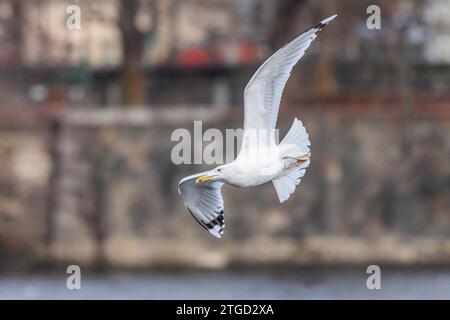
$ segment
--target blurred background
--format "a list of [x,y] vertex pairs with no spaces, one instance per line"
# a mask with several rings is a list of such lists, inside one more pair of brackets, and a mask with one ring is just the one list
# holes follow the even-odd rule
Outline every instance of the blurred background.
[[[309,0],[39,0],[0,0],[0,253],[0,298],[119,298],[180,298],[215,297],[268,298],[429,297],[428,287],[438,297],[450,297],[450,151],[450,0],[313,1]],[[249,189],[224,188],[227,228],[223,240],[214,239],[193,220],[178,198],[177,183],[182,177],[211,167],[204,165],[174,165],[171,160],[171,133],[178,128],[193,130],[193,120],[203,120],[203,128],[241,128],[243,119],[243,89],[255,70],[275,50],[307,28],[336,13],[339,17],[324,29],[292,73],[283,96],[278,125],[283,137],[295,116],[302,119],[311,137],[313,161],[298,190],[281,206],[271,184]],[[375,293],[366,289],[367,265],[376,263],[386,270],[385,290]],[[72,291],[65,289],[66,266],[77,263],[88,274],[82,291]],[[366,24],[369,4],[381,7],[381,29],[370,30]],[[69,5],[78,5],[81,16],[79,28],[67,28]]]

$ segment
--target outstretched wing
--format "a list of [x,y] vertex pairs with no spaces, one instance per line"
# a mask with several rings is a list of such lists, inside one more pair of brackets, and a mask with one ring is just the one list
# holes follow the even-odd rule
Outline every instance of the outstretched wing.
[[185,205],[196,221],[212,234],[220,239],[223,234],[225,226],[224,221],[224,205],[221,193],[222,182],[214,181],[205,182],[200,184],[195,182],[197,178],[205,174],[206,173],[200,173],[183,178],[178,185],[178,191]]
[[245,89],[244,94],[244,101],[245,105],[244,116],[244,132],[250,129],[272,131],[272,136],[276,124],[281,97],[286,83],[294,66],[304,54],[306,50],[315,38],[317,33],[332,20],[337,16],[335,15],[322,21],[314,27],[309,29],[290,42],[285,45],[264,62],[250,80]]

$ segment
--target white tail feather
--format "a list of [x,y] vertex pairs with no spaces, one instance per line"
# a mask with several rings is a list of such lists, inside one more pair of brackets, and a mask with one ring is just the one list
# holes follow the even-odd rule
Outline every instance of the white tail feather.
[[[280,202],[287,200],[294,191],[296,187],[300,182],[305,173],[306,169],[309,165],[310,161],[301,162],[297,165],[296,163],[298,158],[310,153],[310,144],[309,137],[301,121],[296,118],[293,123],[290,129],[280,144],[280,153],[282,158],[286,158],[286,169],[281,172],[282,173],[272,180]],[[291,167],[294,163],[295,167]]]

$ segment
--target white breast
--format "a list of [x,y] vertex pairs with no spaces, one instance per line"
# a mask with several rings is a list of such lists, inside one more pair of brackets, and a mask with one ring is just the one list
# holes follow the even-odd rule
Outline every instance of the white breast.
[[260,148],[253,148],[242,151],[234,162],[236,172],[235,173],[228,183],[236,186],[243,187],[254,186],[269,182],[275,177],[279,175],[284,168],[284,164],[281,160],[278,146],[274,145],[270,147],[266,146],[260,146]]

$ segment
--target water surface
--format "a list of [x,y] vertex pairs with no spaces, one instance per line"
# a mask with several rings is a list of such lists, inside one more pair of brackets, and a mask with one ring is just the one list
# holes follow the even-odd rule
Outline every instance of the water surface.
[[215,272],[209,271],[182,273],[117,273],[104,275],[82,274],[81,290],[68,290],[66,286],[66,274],[44,274],[25,276],[0,276],[0,299],[446,299],[450,298],[450,269],[382,269],[381,290],[369,290],[366,285],[367,276],[365,269],[349,268],[309,268],[279,272],[253,271],[248,270],[240,272]]

